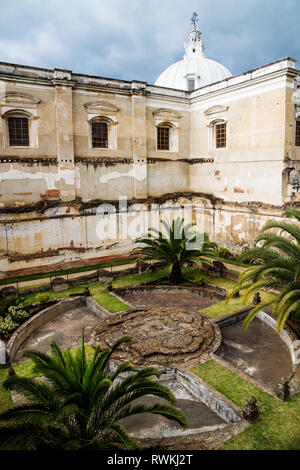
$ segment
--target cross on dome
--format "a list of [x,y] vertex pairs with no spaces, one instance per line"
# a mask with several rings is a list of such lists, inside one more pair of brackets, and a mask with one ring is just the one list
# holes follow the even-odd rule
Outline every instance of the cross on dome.
[[221,64],[205,57],[204,52],[205,47],[204,42],[201,38],[201,32],[197,29],[196,24],[198,21],[198,14],[194,12],[191,19],[193,27],[189,34],[188,41],[184,43],[185,53],[183,60],[177,62],[169,66],[156,80],[155,85],[160,86],[185,90],[192,91],[203,86],[223,80],[231,76],[231,73]]
[[189,34],[189,42],[188,42],[184,44],[186,53],[184,57],[184,59],[193,58],[196,56],[202,57],[203,56],[204,46],[204,42],[201,38],[201,32],[197,29],[196,24],[198,20],[198,14],[194,12],[191,21],[193,25],[193,29],[192,30]]
[[195,30],[196,28],[196,22],[198,22],[198,15],[195,11],[192,16],[191,21],[194,27]]

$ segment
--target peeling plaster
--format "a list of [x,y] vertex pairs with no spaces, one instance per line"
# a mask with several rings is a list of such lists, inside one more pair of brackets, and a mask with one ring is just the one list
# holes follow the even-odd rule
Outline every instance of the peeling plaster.
[[113,172],[107,173],[107,174],[100,177],[100,183],[106,183],[110,180],[115,179],[126,177],[130,177],[134,178],[139,181],[141,181],[145,180],[147,175],[146,172],[146,166],[142,165],[136,165],[133,169],[126,173]]
[[38,172],[34,173],[28,172],[21,170],[14,169],[12,164],[9,171],[0,173],[0,182],[7,180],[22,180],[27,179],[44,180],[47,185],[47,189],[56,189],[55,182],[59,182],[60,176],[56,173]]
[[0,183],[7,180],[24,180],[28,179],[33,180],[42,180],[46,182],[47,188],[48,190],[52,190],[57,189],[57,185],[62,178],[67,185],[75,185],[75,174],[74,170],[62,169],[58,169],[58,173],[40,172],[33,173],[22,170],[17,170],[11,165],[9,171],[0,173]]

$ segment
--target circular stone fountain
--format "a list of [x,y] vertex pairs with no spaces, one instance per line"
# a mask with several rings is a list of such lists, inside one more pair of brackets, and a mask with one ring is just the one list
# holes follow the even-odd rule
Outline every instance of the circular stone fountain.
[[125,335],[132,337],[132,341],[124,344],[113,355],[113,362],[131,361],[135,365],[143,366],[148,365],[162,367],[167,367],[179,365],[190,366],[197,364],[208,357],[219,348],[221,341],[221,334],[219,328],[214,323],[204,316],[198,313],[190,313],[180,308],[173,308],[153,307],[144,310],[137,309],[113,315],[100,323],[96,329],[96,339],[104,347],[110,347],[116,340]]

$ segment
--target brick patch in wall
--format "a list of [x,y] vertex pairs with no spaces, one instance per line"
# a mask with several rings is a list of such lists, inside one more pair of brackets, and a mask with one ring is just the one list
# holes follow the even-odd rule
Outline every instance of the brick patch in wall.
[[56,189],[54,190],[47,190],[45,194],[41,194],[41,198],[49,199],[50,198],[59,198],[60,196],[60,190]]

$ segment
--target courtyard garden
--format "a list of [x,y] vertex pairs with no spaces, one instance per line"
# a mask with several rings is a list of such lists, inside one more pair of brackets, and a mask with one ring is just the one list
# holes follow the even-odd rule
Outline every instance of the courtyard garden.
[[[27,292],[25,288],[18,298],[0,300],[0,338],[7,342],[23,323],[27,322],[46,307],[63,299],[82,298],[85,306],[66,311],[31,333],[21,346],[12,370],[19,377],[30,379],[43,375],[30,359],[23,363],[22,353],[23,349],[38,350],[37,346],[43,344],[41,355],[50,353],[50,341],[54,337],[60,347],[76,358],[83,347],[75,349],[82,327],[86,325],[86,360],[92,360],[96,343],[109,348],[121,337],[129,334],[132,339],[130,345],[120,343],[120,352],[113,355],[119,367],[128,360],[136,367],[175,368],[174,377],[165,379],[172,395],[163,395],[177,405],[173,413],[178,423],[168,428],[174,441],[163,439],[159,433],[155,445],[162,441],[167,448],[206,449],[240,450],[257,449],[300,450],[300,436],[299,419],[300,414],[299,373],[292,364],[289,349],[278,332],[292,319],[291,326],[297,325],[299,272],[297,266],[288,256],[295,256],[295,249],[284,243],[278,246],[287,253],[285,261],[277,257],[272,242],[277,247],[280,240],[264,236],[265,244],[261,249],[245,250],[241,258],[233,259],[229,252],[206,240],[201,253],[196,249],[186,253],[183,240],[176,241],[172,233],[176,228],[173,222],[170,239],[160,245],[156,242],[145,244],[147,249],[139,248],[133,253],[145,264],[141,267],[132,259],[130,263],[136,267],[129,273],[118,272],[107,281],[82,283],[57,291],[43,289],[43,293]],[[197,401],[187,387],[179,392],[178,372],[186,383],[192,384],[199,379],[207,394],[213,394],[216,403],[222,403],[225,415],[217,417],[203,400]],[[133,445],[132,436],[140,443],[159,425],[164,429],[164,421],[147,421],[148,429],[141,431],[141,421],[125,421],[130,438],[121,437],[122,445],[128,448]],[[0,413],[6,412],[14,404],[7,384],[8,369],[3,366],[0,370]],[[243,410],[250,396],[255,396],[258,406],[258,419],[249,424],[243,415]],[[134,405],[142,413],[142,406],[167,414],[166,402],[148,403],[146,399]],[[290,395],[285,402],[278,394],[278,384],[283,376],[289,377]],[[193,430],[189,408],[200,406],[203,420],[193,424],[197,432]],[[87,298],[91,298],[100,308],[100,318],[96,310],[89,310]],[[185,434],[176,428],[183,424],[183,414],[188,418],[188,430]],[[290,226],[280,227],[297,237],[299,233]],[[268,319],[266,324],[259,312],[266,309]],[[226,419],[228,408],[235,418],[231,422]],[[215,426],[205,426],[205,417]],[[186,436],[198,435],[193,441]],[[284,286],[284,281],[289,283],[289,291]],[[70,325],[69,339],[66,332]],[[227,267],[220,265],[221,260]]]

